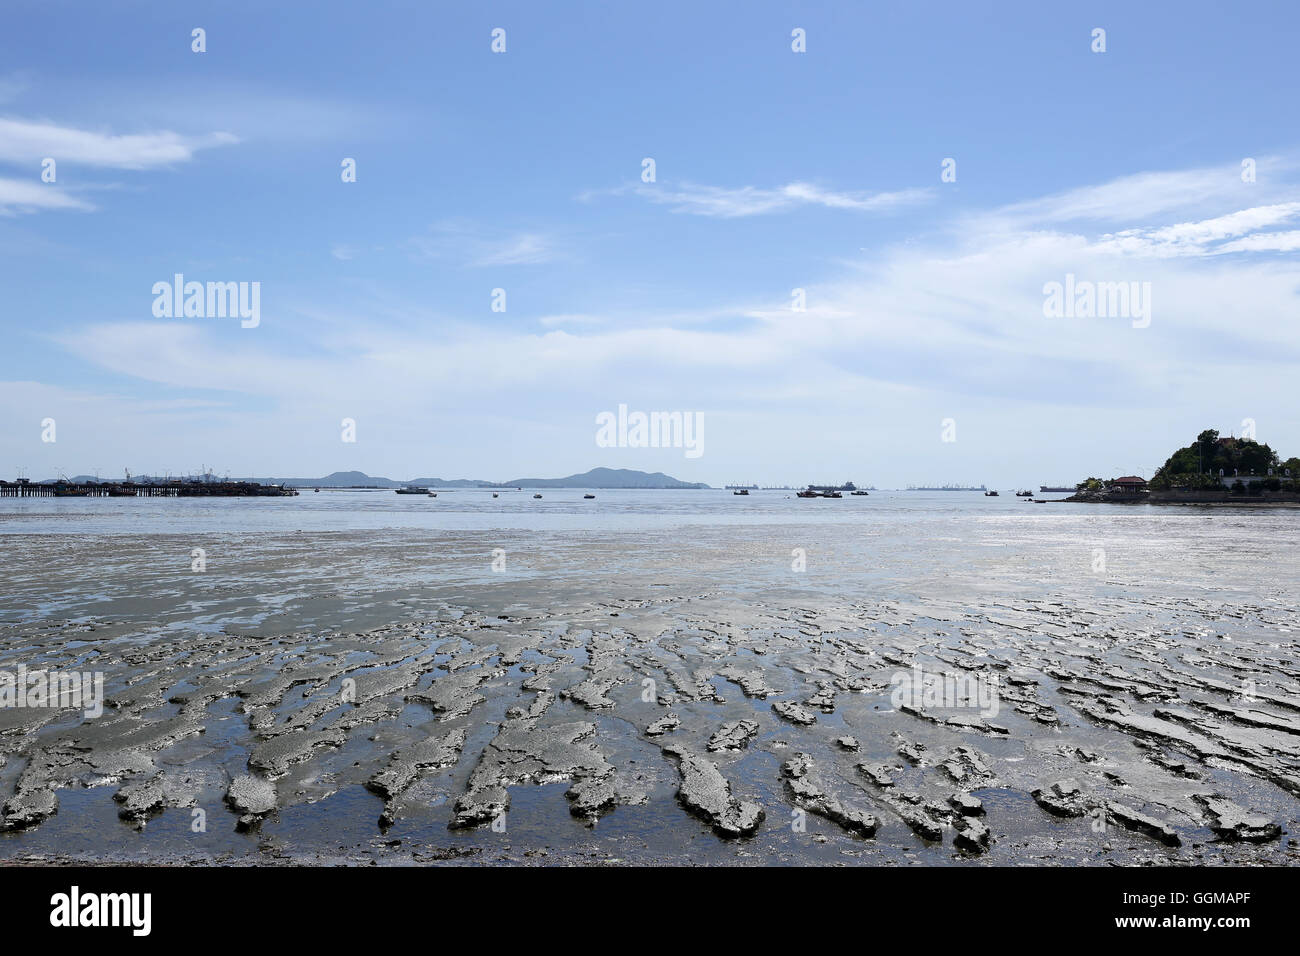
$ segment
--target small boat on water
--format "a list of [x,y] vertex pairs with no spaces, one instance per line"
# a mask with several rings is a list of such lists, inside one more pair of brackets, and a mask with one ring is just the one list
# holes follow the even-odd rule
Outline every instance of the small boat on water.
[[543,496],[539,493],[535,493],[533,496],[534,499],[541,499]]
[[821,497],[821,493],[811,490],[798,491],[795,497],[802,498],[816,498]]
[[320,492],[320,488],[318,487],[316,488],[314,488],[314,493],[318,493]]
[[429,492],[427,497],[436,498],[438,493],[434,492]]
[[985,496],[991,496],[989,497],[999,496],[999,492],[995,490],[984,491]]
[[589,494],[584,494],[584,499],[594,499],[596,496],[593,494],[587,493]]
[[838,491],[824,491],[821,496],[825,498],[834,498],[838,499],[843,497],[842,493]]
[[1016,491],[1016,497],[1029,498],[1033,498],[1033,492],[1028,490]]
[[428,489],[423,487],[409,486],[395,490],[395,494],[402,494],[423,495],[428,493]]
[[856,496],[868,496],[869,492],[862,490],[856,490],[851,492],[851,495]]
[[740,489],[733,491],[733,495],[740,496],[749,496],[749,489]]
[[497,498],[499,497],[499,493],[493,491],[492,496],[493,498]]

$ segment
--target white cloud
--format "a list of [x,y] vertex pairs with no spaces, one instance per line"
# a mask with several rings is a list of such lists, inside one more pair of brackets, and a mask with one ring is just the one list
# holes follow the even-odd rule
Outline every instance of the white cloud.
[[1218,247],[1217,251],[1221,253],[1240,252],[1287,252],[1300,250],[1300,231],[1281,232],[1257,234],[1226,243]]
[[[330,333],[313,339],[310,352],[266,321],[256,334],[195,321],[92,324],[59,339],[77,357],[116,374],[165,386],[163,394],[238,396],[265,409],[281,434],[299,434],[285,422],[317,422],[325,455],[336,455],[339,416],[413,432],[388,436],[398,449],[442,440],[442,422],[462,422],[468,394],[493,431],[464,440],[490,450],[528,441],[551,454],[571,434],[574,449],[590,451],[592,414],[626,400],[645,407],[723,409],[737,431],[711,429],[710,454],[722,454],[728,434],[747,436],[741,456],[771,455],[774,469],[806,452],[813,464],[867,449],[880,480],[985,480],[986,474],[961,472],[951,456],[1008,444],[990,430],[987,443],[967,442],[981,420],[1017,430],[1028,469],[1042,449],[1071,449],[1068,469],[1094,467],[1081,459],[1086,447],[1150,449],[1152,430],[1220,424],[1226,393],[1235,409],[1273,409],[1300,355],[1299,264],[1289,259],[1248,253],[1295,249],[1300,233],[1268,231],[1296,217],[1300,201],[1248,203],[1201,218],[1131,216],[1112,232],[1069,231],[1055,221],[989,235],[961,218],[952,230],[878,252],[838,280],[808,287],[807,311],[795,313],[785,300],[650,314],[550,315],[537,326],[449,322],[426,306],[384,302],[401,320],[313,322]],[[1046,319],[1042,286],[1069,273],[1091,280],[1151,283],[1152,325],[1137,329],[1126,319]],[[937,423],[956,414],[964,441],[956,450],[940,447]],[[1102,208],[1115,184],[1102,184],[1095,199],[1076,189],[1070,208]],[[1117,453],[1095,468],[1137,472],[1150,464]],[[1151,254],[1159,246],[1246,253],[1228,256]],[[1300,444],[1283,421],[1266,439],[1288,449]],[[893,429],[883,461],[865,438]],[[438,251],[450,253],[456,230],[442,230]],[[916,421],[933,419],[933,434],[914,435]],[[228,416],[232,432],[247,422],[233,409]],[[1019,480],[1070,478],[1029,472]],[[843,437],[833,455],[823,446],[836,435]],[[747,317],[743,323],[715,323],[714,318]]]
[[0,118],[0,161],[37,165],[44,157],[54,157],[56,161],[122,169],[145,169],[189,161],[197,150],[236,143],[238,139],[233,134],[219,132],[200,136],[188,136],[169,131],[117,135],[80,129],[43,122]]
[[764,188],[749,186],[730,188],[684,183],[675,189],[665,185],[642,184],[636,187],[637,194],[653,202],[670,206],[674,212],[721,218],[738,218],[784,211],[808,205],[862,212],[887,211],[901,206],[918,204],[932,197],[932,190],[920,189],[873,193],[836,192],[807,183],[797,181],[775,188]]
[[556,254],[551,241],[548,237],[531,233],[525,233],[497,242],[486,242],[482,244],[479,255],[468,264],[475,267],[522,264],[538,264],[551,261]]
[[1300,202],[1289,202],[1245,209],[1206,220],[1179,223],[1165,227],[1132,229],[1102,236],[1099,246],[1127,254],[1160,256],[1203,255],[1273,247],[1253,243],[1253,238],[1233,243],[1215,244],[1280,224],[1300,216]]
[[24,180],[0,178],[0,216],[10,216],[16,213],[28,213],[43,210],[92,210],[93,206],[57,185],[44,183],[36,179]]
[[408,244],[422,258],[455,258],[468,267],[475,268],[514,265],[542,264],[563,258],[565,254],[554,236],[533,232],[524,232],[503,236],[486,235],[480,227],[461,220],[436,223],[428,235],[413,237]]

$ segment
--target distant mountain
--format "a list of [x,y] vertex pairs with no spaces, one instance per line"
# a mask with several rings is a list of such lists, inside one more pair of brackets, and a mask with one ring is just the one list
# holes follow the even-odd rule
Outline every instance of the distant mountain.
[[710,487],[704,483],[683,482],[661,472],[651,473],[627,469],[612,469],[600,467],[592,469],[585,473],[555,479],[522,478],[507,482],[505,486],[532,488],[581,488],[604,489],[704,489]]
[[[544,488],[633,489],[702,489],[710,487],[704,483],[683,482],[661,472],[651,473],[627,469],[594,468],[587,472],[560,478],[522,478],[507,482],[495,482],[471,479],[416,478],[404,481],[369,475],[360,471],[335,472],[321,478],[290,478],[270,477],[237,479],[268,484],[285,484],[295,487],[347,488],[351,487],[398,488],[408,485],[441,488],[511,488],[515,487]],[[136,482],[161,481],[165,479],[141,475],[132,477]],[[72,481],[81,482],[96,480],[88,476],[78,476]]]
[[505,482],[497,482],[475,479],[447,479],[432,477],[415,478],[404,481],[372,476],[356,471],[333,473],[321,479],[303,478],[283,478],[253,479],[268,483],[284,483],[298,487],[352,487],[365,486],[387,488],[414,486],[442,488],[505,488],[516,487],[539,488],[642,489],[693,489],[708,488],[708,484],[684,482],[660,472],[652,473],[626,469],[595,468],[587,472],[560,478],[521,478]]

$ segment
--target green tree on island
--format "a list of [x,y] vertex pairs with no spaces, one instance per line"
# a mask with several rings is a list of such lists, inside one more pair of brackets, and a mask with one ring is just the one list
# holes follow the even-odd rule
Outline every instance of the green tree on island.
[[1217,430],[1207,429],[1199,434],[1195,442],[1174,452],[1156,472],[1150,483],[1152,490],[1162,490],[1176,487],[1190,489],[1221,487],[1220,475],[1231,478],[1237,475],[1268,475],[1270,467],[1278,475],[1284,467],[1292,467],[1292,476],[1300,476],[1300,459],[1292,458],[1284,465],[1280,461],[1278,454],[1266,444],[1247,438],[1222,438]]

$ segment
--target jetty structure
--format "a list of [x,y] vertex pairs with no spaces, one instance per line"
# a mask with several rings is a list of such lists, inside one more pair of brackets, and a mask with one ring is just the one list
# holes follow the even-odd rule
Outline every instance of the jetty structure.
[[299,492],[291,487],[273,484],[267,485],[256,482],[221,480],[205,476],[203,478],[108,481],[74,481],[66,479],[36,482],[23,478],[12,481],[0,480],[0,497],[270,497],[298,496]]

